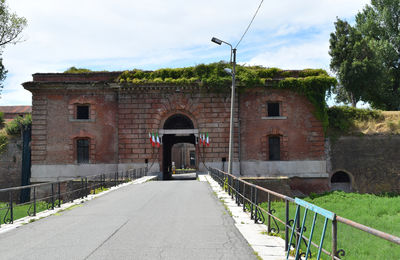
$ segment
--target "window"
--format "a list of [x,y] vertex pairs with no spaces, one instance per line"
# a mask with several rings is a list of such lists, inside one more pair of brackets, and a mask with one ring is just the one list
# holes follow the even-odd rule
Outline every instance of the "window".
[[268,140],[269,142],[269,160],[280,160],[280,137],[278,136],[270,136]]
[[77,163],[89,163],[89,147],[90,143],[89,139],[77,139],[76,143],[77,147]]
[[267,106],[268,112],[267,110],[268,115],[266,116],[271,117],[279,117],[280,115],[280,104],[277,102],[269,102],[268,101]]
[[77,105],[76,108],[76,119],[83,120],[88,120],[89,118],[89,105]]

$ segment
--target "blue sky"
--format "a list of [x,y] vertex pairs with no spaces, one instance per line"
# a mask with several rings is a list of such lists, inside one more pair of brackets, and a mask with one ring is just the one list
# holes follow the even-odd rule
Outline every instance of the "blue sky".
[[[167,67],[181,67],[224,60],[229,60],[229,47],[215,45],[209,40],[214,36],[236,45],[258,6],[260,0],[201,0],[163,0],[144,1],[132,0],[34,0],[7,0],[10,9],[28,20],[28,26],[23,33],[24,42],[6,47],[3,54],[3,62],[9,72],[1,96],[0,105],[31,105],[31,94],[22,88],[21,83],[32,80],[31,74],[39,72],[62,72],[72,66],[89,68],[95,70],[125,70],[135,68],[152,70]],[[333,30],[336,17],[352,21],[356,13],[370,2],[366,0],[283,0],[277,1],[265,0],[252,26],[238,48],[237,59],[239,63],[286,69],[322,68],[329,71],[329,35]]]

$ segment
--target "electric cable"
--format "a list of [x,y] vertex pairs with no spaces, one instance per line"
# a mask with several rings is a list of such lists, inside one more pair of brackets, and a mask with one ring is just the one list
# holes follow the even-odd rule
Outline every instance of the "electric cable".
[[234,49],[238,49],[237,48],[241,42],[245,35],[249,29],[255,18],[258,12],[259,11],[264,0],[261,0],[261,1],[254,15],[246,29],[239,41],[236,45]]

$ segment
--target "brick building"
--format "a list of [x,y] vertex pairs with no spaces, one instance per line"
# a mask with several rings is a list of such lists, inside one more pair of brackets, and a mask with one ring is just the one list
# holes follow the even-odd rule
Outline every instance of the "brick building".
[[18,116],[23,117],[26,115],[30,114],[32,110],[31,107],[32,106],[0,106],[0,113],[1,111],[4,115],[4,121],[7,123],[11,121]]
[[[163,172],[164,177],[168,179],[171,162],[171,151],[174,144],[189,143],[195,145],[195,162],[198,169],[203,172],[207,167],[227,168],[229,133],[230,91],[219,93],[205,90],[194,84],[183,85],[173,84],[120,84],[115,80],[122,72],[97,72],[83,74],[49,73],[33,74],[33,80],[22,85],[32,93],[32,182],[46,181],[73,176],[79,176],[123,170],[139,166],[148,166],[150,171]],[[315,108],[305,96],[294,91],[261,86],[237,93],[234,120],[234,174],[246,176],[271,177],[282,176],[325,180],[328,176],[326,172],[326,159],[324,153],[324,136],[322,124],[314,115]],[[160,148],[153,147],[149,139],[149,132],[158,133],[162,143]],[[203,146],[198,144],[199,133],[209,133],[210,146]]]

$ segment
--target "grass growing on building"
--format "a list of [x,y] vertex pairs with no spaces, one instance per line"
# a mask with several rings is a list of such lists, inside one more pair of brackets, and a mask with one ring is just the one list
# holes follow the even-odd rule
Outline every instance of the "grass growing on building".
[[[326,194],[308,197],[305,200],[335,213],[340,216],[344,217],[373,228],[392,234],[396,236],[400,236],[400,196],[380,196],[368,194],[364,194],[336,192]],[[358,230],[338,222],[338,249],[344,249],[346,254],[342,259],[393,259],[393,256],[400,256],[400,247],[395,244]],[[285,202],[273,202],[271,207],[277,211],[273,214],[284,221],[285,218]],[[316,229],[314,232],[313,241],[318,244],[321,236],[323,221],[321,216],[317,221]],[[329,221],[324,243],[324,248],[331,251],[331,223]],[[309,211],[306,224],[307,230],[305,234],[308,238],[311,227],[313,213]],[[290,210],[291,219],[294,219],[295,210],[295,206],[291,205]],[[280,236],[284,237],[284,227],[280,224]],[[267,210],[267,203],[263,203],[262,207]],[[301,219],[303,216],[304,210],[302,210]],[[313,249],[314,255],[317,250]]]
[[[236,72],[237,87],[239,92],[254,88],[260,88],[283,89],[293,91],[304,95],[315,107],[314,115],[321,121],[325,131],[328,125],[327,108],[325,100],[325,92],[338,83],[335,78],[329,76],[326,71],[319,69],[291,70],[283,70],[276,68],[267,68],[260,66],[249,66],[237,65]],[[203,90],[208,92],[228,92],[231,85],[231,76],[223,70],[231,65],[222,61],[217,63],[201,64],[192,67],[178,68],[168,68],[151,71],[145,71],[137,69],[123,72],[116,81],[124,87],[128,87],[138,85],[180,85],[184,86],[191,85],[197,85]]]

